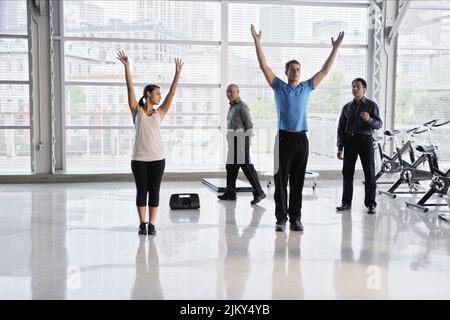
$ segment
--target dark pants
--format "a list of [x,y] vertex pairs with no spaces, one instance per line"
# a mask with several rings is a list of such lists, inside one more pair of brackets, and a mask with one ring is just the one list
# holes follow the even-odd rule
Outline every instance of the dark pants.
[[253,164],[250,163],[249,151],[250,145],[248,136],[245,140],[245,159],[244,163],[238,163],[237,158],[237,141],[235,137],[234,142],[234,160],[232,164],[226,164],[227,180],[227,192],[232,195],[236,195],[236,181],[238,174],[239,169],[241,168],[253,189],[253,195],[256,196],[262,195],[264,193],[261,186],[258,176]]
[[351,205],[353,192],[353,180],[356,162],[358,154],[363,168],[365,180],[365,198],[364,203],[366,207],[377,205],[375,200],[376,192],[375,167],[373,140],[371,135],[355,135],[346,137],[344,148],[344,153],[343,168],[342,172],[343,176],[343,189],[342,204]]
[[[309,152],[309,144],[307,136],[305,132],[291,132],[279,130],[278,135],[278,150],[275,150],[275,157],[279,157],[275,161],[275,166],[278,162],[278,167],[274,177],[275,185],[275,192],[274,196],[275,202],[275,214],[277,223],[286,222],[289,215],[289,222],[301,221],[302,196],[305,174]],[[290,185],[289,198],[289,208],[287,202],[287,186],[288,180]]]
[[147,203],[147,192],[149,196],[148,203],[149,207],[159,207],[159,198],[160,188],[162,177],[164,172],[165,164],[165,159],[156,161],[131,161],[131,166],[133,174],[135,181],[137,191],[136,196],[136,205],[140,207],[145,207]]

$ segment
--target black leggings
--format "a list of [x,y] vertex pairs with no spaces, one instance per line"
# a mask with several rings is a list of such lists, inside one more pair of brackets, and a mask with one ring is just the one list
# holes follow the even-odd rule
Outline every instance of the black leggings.
[[164,172],[165,164],[165,159],[156,161],[141,161],[131,160],[131,166],[132,170],[135,181],[137,191],[136,200],[136,205],[139,207],[145,207],[147,202],[147,191],[149,195],[148,204],[149,207],[159,207],[159,194],[162,177]]

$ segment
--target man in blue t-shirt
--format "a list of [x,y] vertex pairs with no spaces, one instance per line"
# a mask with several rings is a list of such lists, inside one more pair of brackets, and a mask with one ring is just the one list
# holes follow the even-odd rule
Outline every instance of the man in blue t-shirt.
[[[285,73],[288,79],[288,84],[276,76],[271,68],[267,66],[261,45],[261,30],[258,34],[252,24],[251,31],[255,44],[259,65],[267,81],[274,91],[278,121],[278,132],[275,145],[275,173],[274,177],[275,183],[275,201],[276,231],[284,231],[289,217],[290,229],[296,231],[303,231],[303,226],[301,222],[302,193],[309,150],[309,146],[306,133],[308,129],[307,120],[307,105],[310,92],[315,89],[328,73],[334,61],[344,36],[344,32],[340,32],[336,41],[331,37],[332,51],[319,72],[307,81],[300,82],[301,64],[296,60],[291,60],[285,64]],[[289,207],[287,201],[287,185],[288,179],[290,184]]]

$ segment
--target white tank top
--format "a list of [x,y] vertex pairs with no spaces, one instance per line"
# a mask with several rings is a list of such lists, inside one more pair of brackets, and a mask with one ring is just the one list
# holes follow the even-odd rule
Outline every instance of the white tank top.
[[151,116],[148,116],[141,107],[138,107],[138,111],[133,113],[134,124],[135,128],[135,137],[132,155],[132,160],[143,161],[155,161],[165,159],[165,152],[163,143],[160,132],[161,117],[159,111],[155,110]]

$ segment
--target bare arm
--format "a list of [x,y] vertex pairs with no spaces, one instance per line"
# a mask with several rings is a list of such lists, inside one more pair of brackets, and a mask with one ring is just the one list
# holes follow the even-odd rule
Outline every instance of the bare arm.
[[130,109],[132,110],[136,110],[139,106],[135,95],[133,83],[129,64],[128,58],[123,51],[119,51],[118,54],[117,59],[121,61],[124,65],[125,69],[125,75],[127,87],[128,99],[128,104]]
[[339,48],[344,37],[344,31],[340,32],[338,37],[335,41],[332,37],[331,39],[333,48],[329,56],[322,67],[320,71],[313,76],[314,86],[314,88],[316,88],[329,72],[333,64]]
[[260,67],[269,85],[273,85],[272,84],[275,78],[275,75],[272,69],[269,67],[267,65],[260,41],[261,39],[261,31],[257,33],[252,23],[251,27],[251,31],[255,44],[257,56],[259,64]]
[[182,68],[184,64],[180,58],[176,58],[175,61],[176,70],[175,75],[168,94],[167,95],[164,101],[158,109],[161,115],[161,118],[163,118],[170,108],[172,104],[172,101],[176,91],[178,84]]

